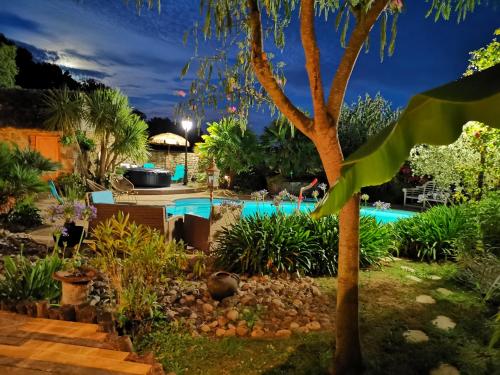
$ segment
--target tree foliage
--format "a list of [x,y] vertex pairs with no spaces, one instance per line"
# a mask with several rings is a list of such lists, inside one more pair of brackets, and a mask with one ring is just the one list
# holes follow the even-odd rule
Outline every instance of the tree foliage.
[[72,92],[64,88],[63,90],[50,90],[45,98],[47,113],[46,125],[51,128],[61,130],[68,134],[76,140],[78,134],[89,128],[93,133],[98,145],[95,165],[90,166],[91,171],[96,179],[101,181],[121,163],[126,160],[133,160],[137,162],[145,161],[148,156],[148,143],[147,124],[137,115],[133,113],[127,98],[119,90],[105,89],[98,89],[88,93]]
[[395,110],[391,108],[391,103],[383,98],[378,92],[373,98],[367,93],[364,98],[360,96],[356,102],[349,105],[345,104],[342,109],[338,129],[340,142],[344,156],[348,156],[371,137],[375,135],[391,124],[396,121],[400,113],[398,109]]
[[14,46],[4,44],[0,46],[0,87],[10,88],[15,86],[15,78],[18,72],[18,69],[16,63],[16,47]]
[[262,152],[265,157],[262,161],[268,169],[273,173],[277,173],[286,178],[293,179],[298,179],[318,173],[322,170],[321,161],[314,145],[310,140],[301,133],[295,130],[291,124],[285,118],[281,117],[265,128],[261,141]]
[[256,135],[250,130],[242,130],[240,120],[233,117],[226,117],[217,122],[208,123],[207,134],[202,136],[203,142],[197,143],[194,151],[199,154],[204,159],[213,160],[218,168],[225,174],[230,177],[230,186],[235,175],[249,171],[256,164],[259,153],[259,148]]

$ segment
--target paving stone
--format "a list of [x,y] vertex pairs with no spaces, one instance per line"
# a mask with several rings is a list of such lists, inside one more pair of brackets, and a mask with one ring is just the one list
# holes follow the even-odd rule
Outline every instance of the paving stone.
[[428,295],[420,295],[416,297],[416,302],[423,304],[434,304],[436,303],[435,299]]
[[407,272],[415,273],[416,271],[415,269],[407,266],[400,266],[401,269]]
[[409,330],[405,332],[404,331],[403,335],[405,339],[408,343],[419,343],[426,342],[430,339],[429,338],[423,331],[419,330]]
[[440,366],[430,371],[430,375],[460,375],[460,373],[457,368],[451,365],[447,364],[441,364]]
[[448,317],[442,315],[438,315],[432,322],[437,328],[447,331],[455,328],[456,324],[455,322]]
[[429,275],[428,278],[432,280],[441,280],[441,277],[436,275]]
[[448,296],[453,294],[453,292],[452,291],[445,288],[437,288],[436,291],[445,296]]
[[405,277],[413,281],[418,282],[422,282],[422,279],[419,278],[413,275],[408,275]]

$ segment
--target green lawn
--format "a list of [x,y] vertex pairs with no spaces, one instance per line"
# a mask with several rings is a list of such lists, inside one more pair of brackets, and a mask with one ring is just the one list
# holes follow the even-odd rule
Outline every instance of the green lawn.
[[[430,264],[405,261],[387,263],[383,268],[362,272],[360,284],[361,336],[368,374],[426,374],[441,362],[452,364],[458,368],[463,375],[500,374],[500,350],[488,350],[487,344],[491,335],[491,317],[495,311],[488,310],[476,294],[462,289],[453,279],[455,267],[452,263]],[[137,341],[137,347],[143,351],[153,350],[168,372],[172,371],[178,374],[322,374],[327,372],[334,345],[334,334],[329,332],[312,333],[281,340],[271,339],[261,340],[237,337],[220,339],[192,337],[170,325],[158,327],[152,334]],[[407,344],[401,334],[408,329],[420,329],[430,337],[427,343]],[[451,332],[440,331],[430,323],[437,315],[446,315],[458,324]],[[335,299],[335,278],[318,278],[317,282],[323,291]],[[423,305],[415,302],[415,297],[421,294],[431,295],[436,301],[435,305]],[[455,291],[451,296],[444,296],[435,290],[440,287]],[[424,280],[420,283],[408,279],[406,275],[414,275]],[[414,273],[403,270],[401,266],[414,268]],[[440,276],[442,280],[429,280],[430,275]]]

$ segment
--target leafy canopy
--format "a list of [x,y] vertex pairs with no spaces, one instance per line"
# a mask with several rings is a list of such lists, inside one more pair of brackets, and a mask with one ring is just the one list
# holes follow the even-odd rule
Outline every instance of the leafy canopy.
[[16,46],[3,44],[0,47],[0,87],[10,88],[15,86],[15,78],[18,72],[18,69],[16,63],[16,53],[17,49]]

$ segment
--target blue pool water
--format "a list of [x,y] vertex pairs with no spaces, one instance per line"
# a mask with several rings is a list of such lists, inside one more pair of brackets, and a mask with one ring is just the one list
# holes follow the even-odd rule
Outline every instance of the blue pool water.
[[[209,217],[210,209],[210,205],[209,198],[188,198],[175,200],[173,205],[167,206],[167,214],[178,215],[191,214],[207,218]],[[390,209],[386,210],[380,210],[370,207],[363,207],[361,210],[361,215],[367,215],[374,216],[380,222],[385,223],[394,222],[400,219],[414,216],[414,212]],[[276,212],[276,208],[271,201],[255,201],[245,200],[242,213],[243,217],[247,217],[257,213],[266,215],[270,215]],[[297,208],[297,203],[287,202],[282,202],[279,209],[286,214],[292,214]],[[314,203],[310,202],[301,202],[301,211],[306,212],[311,211],[314,207]],[[214,199],[214,204],[217,205],[224,201],[223,199]]]

